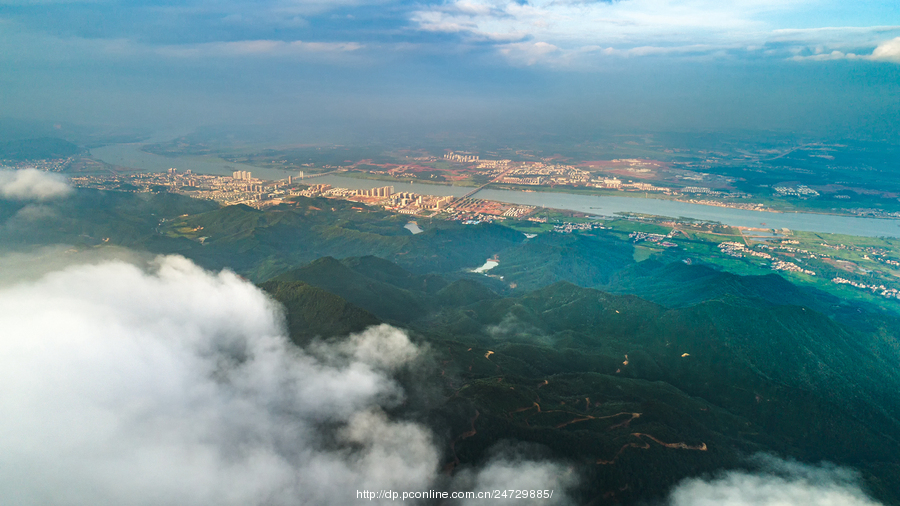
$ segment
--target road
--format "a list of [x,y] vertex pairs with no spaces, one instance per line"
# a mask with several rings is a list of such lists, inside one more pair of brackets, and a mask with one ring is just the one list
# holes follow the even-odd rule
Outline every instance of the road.
[[471,197],[475,194],[483,189],[487,186],[497,181],[508,173],[514,169],[514,167],[510,167],[504,171],[488,182],[477,188],[469,192],[455,201],[454,204],[462,201]]

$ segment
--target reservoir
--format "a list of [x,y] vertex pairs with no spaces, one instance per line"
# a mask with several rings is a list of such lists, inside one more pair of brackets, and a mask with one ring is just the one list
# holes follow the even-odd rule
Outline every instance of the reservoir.
[[[810,213],[781,213],[743,210],[649,198],[577,195],[553,192],[502,190],[484,189],[473,197],[507,203],[568,210],[603,216],[614,216],[618,213],[636,213],[719,222],[728,225],[736,226],[787,229],[802,231],[874,237],[900,237],[900,220],[850,217]],[[105,162],[142,171],[164,171],[171,167],[203,174],[229,175],[236,170],[251,171],[255,177],[272,180],[285,179],[288,175],[297,176],[297,172],[274,169],[266,169],[204,157],[165,157],[140,151],[140,144],[119,144],[92,149],[90,155]],[[367,189],[384,186],[394,186],[395,190],[442,196],[463,196],[473,188],[431,184],[394,182],[327,175],[308,179],[310,183],[321,183],[352,189]]]

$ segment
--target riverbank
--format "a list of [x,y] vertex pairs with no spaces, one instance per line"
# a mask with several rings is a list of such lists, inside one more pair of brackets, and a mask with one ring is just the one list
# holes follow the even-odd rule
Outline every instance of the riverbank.
[[[900,220],[880,218],[862,218],[850,216],[801,212],[785,212],[755,211],[691,203],[632,195],[604,196],[557,191],[534,191],[493,189],[489,187],[476,193],[476,198],[513,204],[565,210],[603,216],[616,216],[622,213],[634,213],[717,222],[732,226],[773,228],[874,237],[900,237]],[[171,167],[206,174],[229,175],[236,170],[250,170],[256,178],[277,180],[298,174],[291,171],[268,169],[222,161],[198,159],[191,157],[164,157],[141,151],[140,144],[122,144],[96,148],[91,151],[92,156],[107,163],[147,171],[164,171]],[[434,195],[461,197],[472,190],[473,186],[454,186],[429,182],[397,182],[394,190]],[[365,179],[340,175],[316,176],[315,182],[353,189],[368,189],[386,185],[383,179]]]

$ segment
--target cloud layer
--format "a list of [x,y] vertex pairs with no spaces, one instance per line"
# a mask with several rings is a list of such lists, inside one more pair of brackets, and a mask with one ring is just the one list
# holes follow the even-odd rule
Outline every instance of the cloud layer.
[[[244,58],[251,56],[360,65],[371,59],[384,64],[395,57],[474,54],[486,51],[515,65],[550,63],[556,66],[595,66],[608,55],[632,57],[652,54],[635,48],[654,48],[672,57],[790,58],[797,51],[867,54],[872,48],[900,34],[900,21],[889,2],[871,2],[862,8],[833,0],[788,2],[773,0],[747,0],[734,2],[651,0],[606,1],[600,0],[453,0],[416,2],[405,0],[313,2],[265,0],[250,4],[193,0],[176,5],[152,2],[113,6],[107,2],[13,2],[5,22],[12,39],[0,43],[15,61],[22,52],[30,59],[56,58],[40,47],[48,43],[66,54],[83,45],[86,54],[128,59],[158,56],[165,58]],[[109,21],[99,26],[95,21],[98,16]],[[604,48],[607,52],[591,53],[593,47]],[[349,59],[347,53],[362,53]]]
[[[417,359],[421,352],[403,332],[383,324],[334,345],[321,344],[307,352],[287,342],[279,308],[253,285],[226,271],[217,274],[205,272],[181,256],[156,259],[148,270],[120,261],[73,266],[33,281],[0,288],[0,431],[0,488],[9,502],[22,505],[165,504],[273,505],[290,504],[344,505],[356,501],[358,489],[426,490],[435,485],[441,456],[430,430],[416,423],[389,417],[383,409],[397,406],[405,396],[390,374]],[[526,462],[499,463],[514,474],[520,468],[553,481],[554,465]]]
[[57,174],[46,172],[31,168],[17,170],[0,170],[0,197],[8,199],[23,200],[47,200],[66,196],[71,193],[72,189],[64,177]]

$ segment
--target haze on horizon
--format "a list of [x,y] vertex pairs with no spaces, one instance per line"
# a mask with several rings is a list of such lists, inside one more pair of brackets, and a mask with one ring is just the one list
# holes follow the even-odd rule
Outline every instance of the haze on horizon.
[[541,131],[562,134],[600,130],[657,130],[706,131],[756,129],[858,137],[896,142],[900,112],[900,9],[890,0],[850,4],[833,0],[747,0],[726,4],[712,1],[626,0],[609,2],[582,0],[418,0],[266,0],[258,2],[161,2],[0,0],[0,117],[159,130],[191,129],[203,125],[263,125],[303,139],[341,141],[352,135],[435,131],[478,132]]

